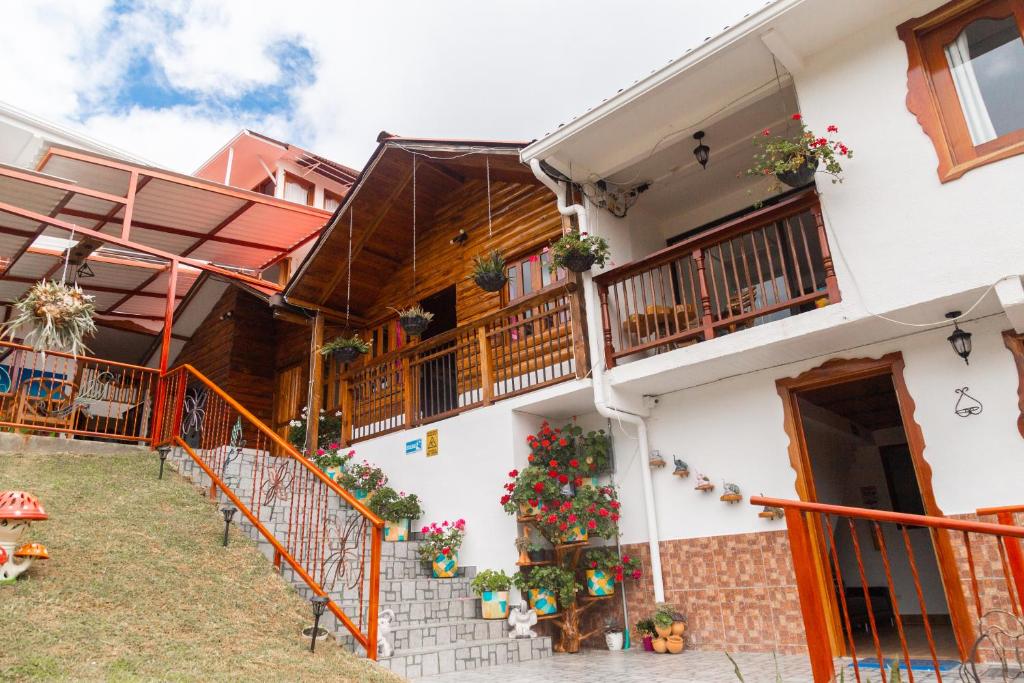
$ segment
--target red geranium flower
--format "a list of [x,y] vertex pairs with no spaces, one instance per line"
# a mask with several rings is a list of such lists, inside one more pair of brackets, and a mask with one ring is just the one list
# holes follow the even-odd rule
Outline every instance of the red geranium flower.
[[583,481],[582,477],[577,476],[574,480],[574,482],[575,486],[579,487],[581,486]]
[[617,522],[619,520],[620,516],[618,514],[614,514],[614,512],[610,517],[610,518],[613,522]]
[[562,531],[566,531],[568,528],[568,527],[567,523],[564,522],[559,525],[559,529]]
[[534,490],[538,493],[542,493],[544,490],[544,483],[542,482],[537,482],[534,486]]
[[549,462],[549,466],[553,469],[557,469],[558,467],[558,461],[555,459],[551,459]]
[[541,441],[541,445],[546,448],[550,446],[550,441],[549,441],[545,439]]
[[612,501],[610,502],[610,506],[614,509],[619,509],[620,505],[621,504],[616,501]]
[[568,483],[569,479],[568,475],[563,474],[558,476],[559,482],[563,485],[564,485]]
[[557,516],[553,514],[552,514],[548,516],[547,521],[549,524],[553,524],[557,522]]
[[598,510],[598,514],[602,517],[608,517],[609,513],[607,509],[606,508],[602,508]]
[[838,130],[837,126],[833,125],[829,125],[827,128],[827,132],[833,133],[837,133],[839,131]]
[[557,471],[553,469],[548,472],[548,476],[551,478],[556,478],[559,476]]
[[566,447],[568,444],[568,442],[564,437],[559,439],[559,442],[558,442],[561,447]]
[[547,504],[545,503],[540,506],[540,510],[543,512],[547,512],[548,510],[549,509]]
[[794,113],[791,118],[798,121],[802,119],[802,115],[798,113]]
[[623,563],[628,564],[630,561],[630,557],[627,555],[623,555],[622,558]]
[[513,470],[509,472],[509,477],[513,478],[517,477],[519,473],[517,469],[513,469]]
[[503,495],[500,500],[500,504],[503,505],[507,504],[510,500],[510,496],[508,495]]
[[442,548],[442,554],[446,555],[446,556],[450,554],[451,551],[449,547],[446,547]]
[[588,529],[592,530],[596,529],[597,525],[597,521],[593,519],[589,519],[587,523]]
[[767,128],[762,131],[761,135],[765,137],[769,137],[771,134],[770,129]]
[[528,457],[528,462],[532,463],[533,461],[534,463],[534,455],[530,454]]
[[595,561],[591,561],[590,565],[592,569],[596,569],[597,567],[597,562]]
[[564,501],[561,505],[561,509],[565,511],[571,510],[572,506],[572,505],[571,501]]
[[536,499],[528,499],[527,503],[528,502],[530,506],[535,507],[537,506],[539,501]]
[[568,522],[573,523],[577,522],[577,516],[574,514],[569,514],[567,518]]
[[575,468],[573,469],[578,468],[580,462],[576,459],[571,459],[569,462],[570,467]]
[[636,580],[640,579],[642,575],[641,571],[639,569],[632,571],[632,578]]

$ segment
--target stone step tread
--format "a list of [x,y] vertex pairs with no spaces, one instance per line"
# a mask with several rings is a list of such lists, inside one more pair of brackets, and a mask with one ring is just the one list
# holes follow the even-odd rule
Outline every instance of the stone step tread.
[[504,620],[475,618],[473,619],[460,619],[443,621],[439,621],[422,624],[396,624],[391,627],[392,632],[420,629],[447,628],[467,625],[488,624],[498,622],[503,623]]
[[[381,602],[380,606],[381,609],[391,606],[401,604],[434,604],[447,603],[457,601],[477,601],[481,598],[474,596],[459,597],[425,600],[413,600],[415,599]],[[357,603],[356,599],[349,598],[335,601],[340,604]]]
[[[395,652],[391,660],[401,657],[411,657],[424,654],[428,654],[442,651],[466,648],[483,647],[500,644],[517,644],[520,639],[504,638],[481,640],[462,640],[440,645],[411,649],[405,649]],[[523,639],[535,643],[540,643],[550,645],[551,641],[550,636],[539,636],[534,639]]]

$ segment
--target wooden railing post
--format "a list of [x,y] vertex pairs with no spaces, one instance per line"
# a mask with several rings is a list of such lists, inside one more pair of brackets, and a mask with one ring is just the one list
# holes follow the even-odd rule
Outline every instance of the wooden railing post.
[[820,205],[814,204],[811,209],[815,219],[820,247],[829,303],[833,304],[840,301],[840,294],[833,261],[831,255]]
[[[1002,537],[1005,547],[1007,560],[1013,579],[1017,600],[1022,612],[1024,612],[1024,553],[1018,538]],[[998,523],[1012,526],[1016,524],[1013,511],[1002,511],[997,514]]]
[[[577,285],[575,292],[567,292],[568,300],[576,378],[584,378],[589,374],[591,362],[587,323],[583,295],[582,276],[576,274],[575,278]],[[603,319],[605,352],[606,359],[614,360],[612,343],[607,305],[607,295],[606,288],[599,286],[599,296],[602,302],[601,306]]]
[[309,383],[307,397],[306,444],[306,452],[311,456],[316,454],[319,442],[319,419],[322,400],[323,366],[323,357],[320,352],[320,348],[323,344],[324,328],[324,317],[322,312],[318,311],[313,321],[311,333],[309,353]]
[[789,542],[792,555],[813,678],[815,683],[829,683],[835,680],[831,648],[825,614],[826,607],[814,569],[816,565],[812,551],[812,542],[803,511],[787,508],[785,512]]
[[710,340],[715,336],[713,324],[710,294],[706,279],[704,264],[704,260],[702,250],[698,248],[694,250],[692,255],[697,269],[701,307],[702,325],[704,330],[705,340]]
[[483,405],[490,405],[493,400],[493,390],[494,386],[493,367],[491,355],[491,347],[486,324],[477,328],[477,334],[479,349],[480,369],[482,396]]
[[340,433],[341,444],[346,447],[351,443],[353,424],[353,415],[352,415],[354,403],[351,384],[348,378],[343,376],[340,380],[339,386],[342,415],[341,434]]
[[401,360],[403,385],[402,392],[404,416],[404,425],[407,429],[414,426],[415,410],[415,393],[418,389],[417,383],[413,382],[411,358],[405,355]]

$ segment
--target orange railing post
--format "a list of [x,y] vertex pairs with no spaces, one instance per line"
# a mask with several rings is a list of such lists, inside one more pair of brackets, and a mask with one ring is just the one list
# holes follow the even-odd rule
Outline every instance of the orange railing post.
[[[1017,606],[1022,614],[1024,614],[1024,552],[1019,538],[1004,538],[1006,558],[1016,591]],[[1016,526],[1015,513],[1024,512],[1024,505],[995,508],[982,508],[975,511],[979,517],[990,515],[995,515],[1000,524]]]
[[835,680],[831,648],[825,616],[825,605],[818,580],[814,572],[815,565],[810,534],[803,512],[795,509],[785,509],[785,516],[796,577],[799,598],[805,629],[809,657],[815,683],[828,683]]

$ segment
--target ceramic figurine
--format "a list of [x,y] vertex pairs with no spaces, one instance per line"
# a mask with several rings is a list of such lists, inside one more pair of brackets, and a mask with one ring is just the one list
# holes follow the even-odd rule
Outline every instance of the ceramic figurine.
[[32,522],[46,520],[48,516],[36,497],[24,491],[0,491],[0,558],[0,585],[11,584],[37,560],[49,559],[46,548],[37,543],[30,543],[19,546],[19,541]]
[[703,492],[709,492],[714,489],[714,485],[707,476],[699,472],[696,476],[697,483],[694,489]]
[[758,514],[759,518],[774,520],[782,518],[784,515],[783,509],[779,507],[768,506],[766,505]]
[[395,613],[391,609],[386,609],[380,612],[378,620],[377,652],[378,658],[389,658],[393,656],[394,652],[394,648],[387,639],[392,630],[392,626],[395,621]]
[[531,628],[538,623],[537,614],[535,610],[527,608],[527,604],[525,600],[521,600],[518,606],[513,609],[508,618],[508,623],[512,629],[509,633],[509,637],[513,639],[524,638],[536,638],[538,634]]
[[659,450],[651,450],[649,457],[649,466],[653,468],[659,468],[663,467],[667,464],[664,459],[660,454]]
[[675,467],[672,475],[682,478],[685,478],[689,476],[689,471],[687,463],[674,456],[673,455],[673,460]]
[[731,503],[736,503],[743,499],[740,490],[737,484],[727,482],[723,482],[724,493],[720,498],[721,501]]

